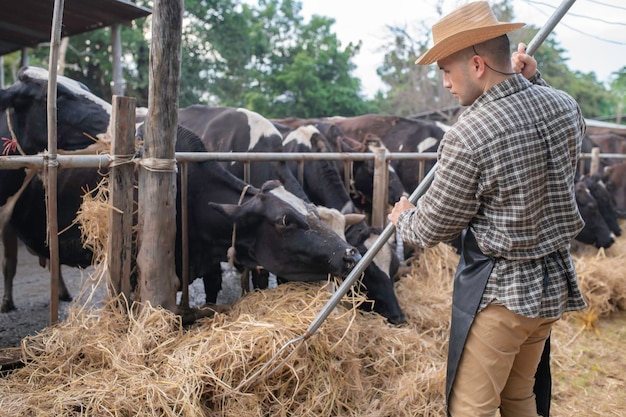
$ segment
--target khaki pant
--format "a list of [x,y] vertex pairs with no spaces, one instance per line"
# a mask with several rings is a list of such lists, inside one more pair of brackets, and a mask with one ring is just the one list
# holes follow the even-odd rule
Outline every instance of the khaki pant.
[[452,388],[449,401],[449,412],[452,417],[494,417],[499,407],[502,417],[538,417],[533,389],[535,373],[547,338],[556,319],[536,319],[520,316],[499,305],[489,305],[476,316],[469,332]]

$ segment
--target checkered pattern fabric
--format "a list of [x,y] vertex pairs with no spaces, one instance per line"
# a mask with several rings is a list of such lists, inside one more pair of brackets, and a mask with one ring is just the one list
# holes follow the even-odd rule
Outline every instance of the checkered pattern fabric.
[[502,304],[514,312],[529,317],[556,318],[565,311],[581,309],[587,306],[578,288],[576,275],[569,251],[569,245],[584,225],[577,208],[574,191],[574,177],[585,127],[583,116],[575,100],[565,93],[549,87],[539,74],[530,80],[516,75],[493,87],[477,99],[461,116],[458,121],[445,135],[439,147],[437,169],[433,183],[414,209],[401,214],[397,229],[404,240],[425,247],[452,240],[469,224],[483,253],[497,259],[481,303],[481,309],[491,302]]

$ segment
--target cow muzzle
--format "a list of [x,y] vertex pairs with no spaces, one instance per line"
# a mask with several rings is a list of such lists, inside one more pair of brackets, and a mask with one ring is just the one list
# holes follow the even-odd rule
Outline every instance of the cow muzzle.
[[360,260],[362,256],[356,248],[352,247],[346,249],[343,257],[344,267],[344,276],[348,274]]

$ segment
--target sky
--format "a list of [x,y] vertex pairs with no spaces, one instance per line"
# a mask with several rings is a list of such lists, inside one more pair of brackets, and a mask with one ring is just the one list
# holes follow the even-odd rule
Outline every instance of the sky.
[[[382,64],[384,52],[380,50],[387,34],[386,26],[406,27],[413,36],[418,36],[420,25],[425,25],[429,28],[441,18],[435,13],[438,0],[390,0],[376,1],[354,0],[302,0],[302,14],[306,21],[314,14],[335,18],[335,23],[332,27],[345,48],[349,42],[362,42],[361,51],[352,61],[358,66],[353,75],[361,79],[364,94],[371,98],[380,89],[384,88],[375,70]],[[610,82],[611,74],[626,66],[626,0],[576,0],[554,30],[557,41],[565,51],[564,55],[569,58],[568,68],[586,73],[594,72],[600,82]],[[563,0],[511,0],[516,21],[543,27]],[[468,0],[440,0],[444,16]]]

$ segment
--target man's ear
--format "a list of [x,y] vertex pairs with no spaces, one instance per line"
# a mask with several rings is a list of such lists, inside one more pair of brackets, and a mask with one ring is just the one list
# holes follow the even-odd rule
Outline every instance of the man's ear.
[[474,55],[472,58],[471,62],[472,68],[478,78],[482,77],[486,69],[485,63],[482,57],[478,55]]

